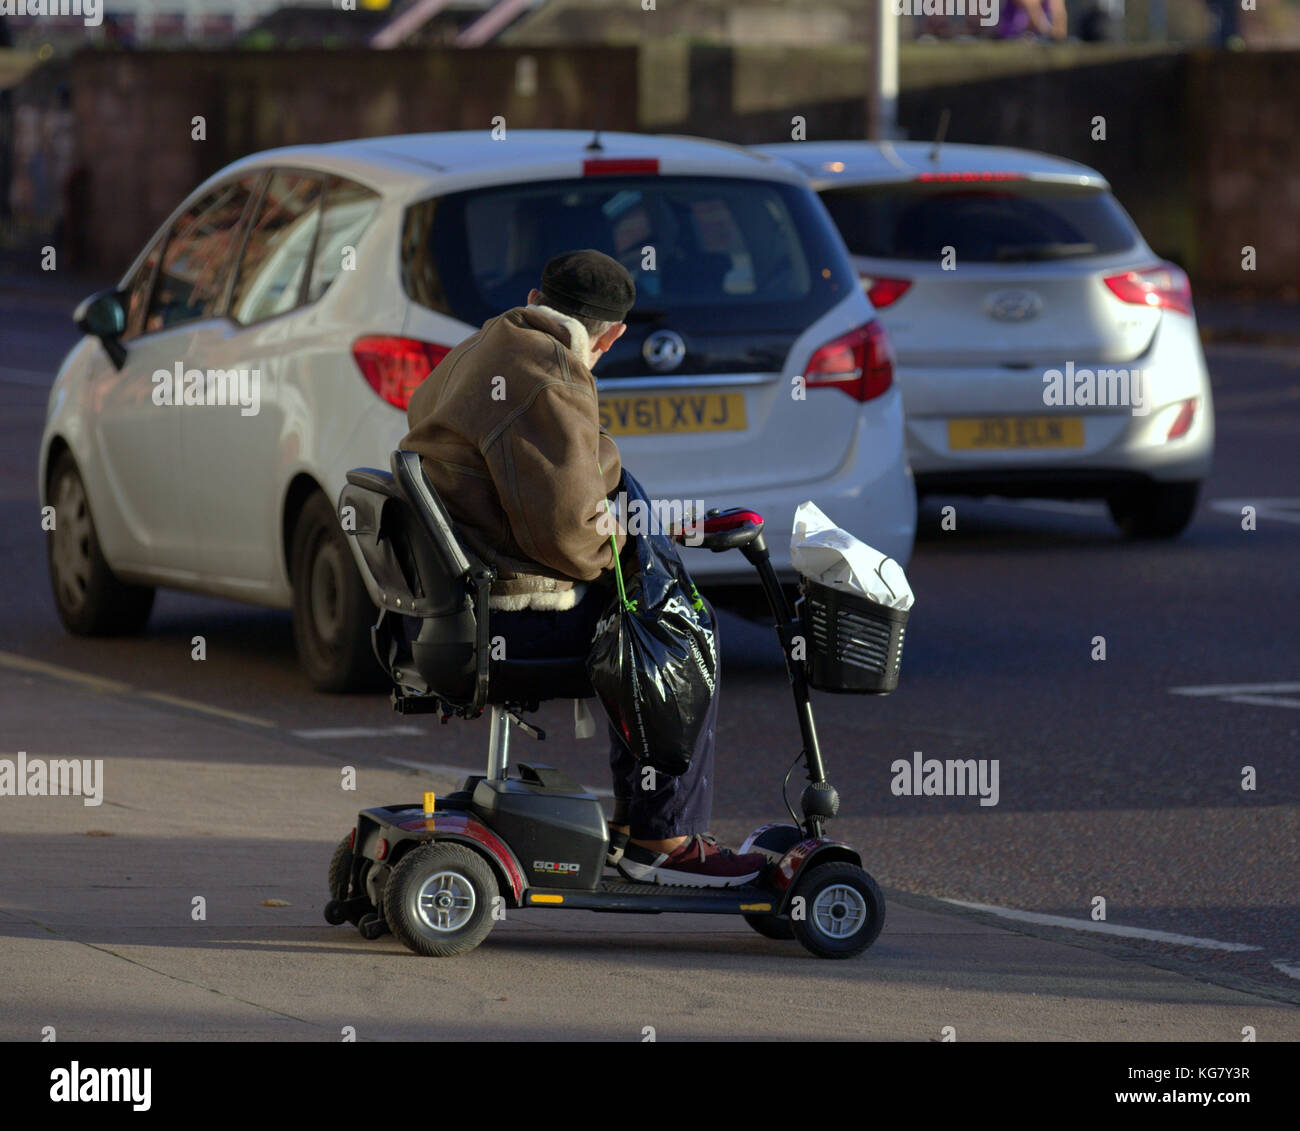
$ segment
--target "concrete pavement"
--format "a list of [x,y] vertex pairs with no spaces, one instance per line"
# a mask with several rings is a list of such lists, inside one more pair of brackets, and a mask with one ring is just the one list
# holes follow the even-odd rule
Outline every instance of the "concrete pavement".
[[[103,758],[104,802],[95,808],[76,798],[0,797],[0,1039],[37,1040],[52,1025],[59,1040],[338,1040],[348,1025],[363,1039],[642,1039],[794,1037],[936,1041],[948,1025],[960,1040],[1236,1041],[1247,1024],[1264,1040],[1300,1039],[1300,1012],[1281,1001],[1208,983],[1080,939],[1057,941],[893,893],[882,938],[863,957],[845,962],[817,961],[793,943],[770,943],[730,917],[620,916],[558,911],[510,912],[478,951],[456,960],[420,959],[389,937],[368,944],[350,927],[329,928],[321,918],[325,867],[333,845],[361,806],[416,798],[424,788],[451,789],[451,780],[359,766],[356,792],[344,791],[340,758],[260,728],[39,675],[0,669],[0,756]],[[193,918],[196,896],[204,900],[205,919]]]

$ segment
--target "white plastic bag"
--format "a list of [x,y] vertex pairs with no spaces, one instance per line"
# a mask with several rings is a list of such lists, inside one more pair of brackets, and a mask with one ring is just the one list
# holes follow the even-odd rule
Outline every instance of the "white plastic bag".
[[912,608],[914,596],[903,570],[895,560],[879,552],[838,527],[810,500],[802,504],[796,509],[791,544],[792,563],[800,574],[830,587],[868,597],[881,605],[902,610]]

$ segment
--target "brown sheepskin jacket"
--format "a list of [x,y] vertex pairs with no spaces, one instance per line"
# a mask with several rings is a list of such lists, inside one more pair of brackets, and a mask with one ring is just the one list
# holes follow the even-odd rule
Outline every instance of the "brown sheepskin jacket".
[[[565,609],[577,603],[586,587],[614,565],[605,500],[618,485],[622,463],[613,439],[600,428],[595,380],[586,363],[589,336],[578,321],[544,306],[524,306],[500,314],[454,348],[413,393],[408,409],[409,431],[401,447],[416,452],[468,547],[498,571],[491,593],[492,608]],[[626,540],[621,527],[616,535],[620,552]]]

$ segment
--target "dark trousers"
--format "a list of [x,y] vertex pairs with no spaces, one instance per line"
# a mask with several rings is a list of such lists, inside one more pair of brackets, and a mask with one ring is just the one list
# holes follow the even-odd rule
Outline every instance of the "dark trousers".
[[[613,725],[609,726],[610,761],[615,799],[613,823],[630,826],[630,836],[638,840],[656,840],[707,832],[711,815],[713,788],[713,770],[718,694],[716,689],[688,771],[675,778],[637,763]],[[528,659],[586,655],[597,623],[609,608],[613,590],[593,583],[576,607],[563,611],[529,610],[491,613],[491,635],[503,637],[507,658]]]

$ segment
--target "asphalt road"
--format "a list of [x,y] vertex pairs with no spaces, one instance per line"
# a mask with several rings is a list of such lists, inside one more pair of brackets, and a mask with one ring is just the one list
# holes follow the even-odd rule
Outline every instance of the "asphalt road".
[[[513,964],[543,962],[555,996],[633,963],[654,971],[647,984],[592,1015],[590,1032],[617,1033],[646,1013],[680,967],[699,972],[697,1002],[678,1002],[677,1033],[772,1035],[785,1017],[818,1024],[796,992],[844,976],[861,1010],[822,1008],[831,1033],[934,1039],[946,1002],[983,1036],[1241,1039],[1226,1031],[1253,1010],[1296,1039],[1300,979],[1300,619],[1295,584],[1300,547],[1300,348],[1220,344],[1208,349],[1218,405],[1218,459],[1193,528],[1173,544],[1126,544],[1100,506],[929,500],[909,576],[916,594],[899,691],[889,698],[817,697],[821,742],[843,806],[831,832],[858,845],[891,898],[891,918],[878,945],[853,964],[774,965],[770,944],[728,921],[605,917],[577,928],[527,920],[494,934],[482,951]],[[21,750],[111,758],[132,801],[96,810],[61,808],[53,821],[0,797],[0,970],[34,977],[15,1016],[38,1018],[66,994],[36,974],[49,931],[93,949],[93,966],[155,923],[169,961],[197,944],[204,968],[238,952],[249,983],[224,988],[232,1001],[279,995],[269,1011],[294,1018],[291,957],[405,956],[391,938],[372,945],[317,924],[328,847],[348,826],[350,808],[384,800],[380,787],[418,794],[421,765],[441,783],[485,760],[486,723],[412,724],[391,714],[383,696],[318,696],[296,670],[287,615],[172,593],[161,593],[147,634],[135,640],[85,641],[62,632],[49,595],[34,484],[36,451],[50,377],[70,340],[66,290],[49,283],[0,294],[0,757]],[[753,825],[783,816],[779,783],[799,747],[780,656],[770,631],[727,618],[714,831],[735,842]],[[267,928],[267,911],[222,922],[230,935],[196,944],[183,914],[172,927],[158,923],[161,891],[190,892],[228,851],[241,899],[260,869],[267,893],[280,875],[294,892],[294,924]],[[998,760],[1000,795],[995,807],[967,798],[894,796],[891,762],[922,756]],[[105,986],[82,1013],[99,1035],[202,1034],[167,1011],[186,1008],[155,987],[150,1008]],[[601,747],[565,738],[562,709],[552,704],[538,720],[555,729],[544,756],[592,785],[608,785]],[[736,1013],[731,957],[793,1009]],[[494,1021],[477,1005],[483,1035],[543,1035],[541,1011]],[[320,786],[355,765],[377,793],[360,797]],[[496,966],[480,966],[460,991],[490,1002]],[[152,837],[180,838],[175,875],[150,847]],[[382,1035],[438,1035],[411,1016]],[[1036,994],[1059,1003],[1035,1030]],[[956,530],[940,530],[939,506],[956,505]],[[1258,506],[1257,530],[1242,530],[1243,504]],[[207,661],[190,660],[192,637],[206,637]],[[305,1036],[331,1027],[332,1015],[310,1018]],[[1242,790],[1244,766],[1254,766],[1258,788]],[[275,1031],[233,1020],[230,1033]],[[1094,637],[1106,638],[1106,660],[1093,660]],[[587,1032],[576,1019],[556,1021],[562,1032]],[[1105,922],[1091,919],[1098,896],[1105,900]],[[528,932],[547,941],[535,961]],[[75,840],[94,828],[115,839]],[[362,975],[374,984],[379,958]]]

